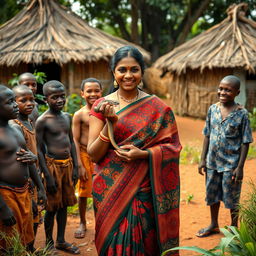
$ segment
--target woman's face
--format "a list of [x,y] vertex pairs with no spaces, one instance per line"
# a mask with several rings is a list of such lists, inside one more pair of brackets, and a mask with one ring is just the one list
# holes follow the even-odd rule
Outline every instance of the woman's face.
[[140,66],[138,62],[132,57],[126,57],[124,58],[118,62],[114,70],[114,76],[116,81],[121,89],[129,91],[134,90],[141,81],[142,77],[142,71]]

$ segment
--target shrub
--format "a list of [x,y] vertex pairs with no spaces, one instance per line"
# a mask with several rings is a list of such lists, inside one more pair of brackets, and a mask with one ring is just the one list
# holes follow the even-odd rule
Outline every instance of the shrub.
[[256,131],[256,108],[253,108],[253,109],[252,113],[249,113],[250,124],[253,131]]
[[249,230],[247,226],[244,222],[241,222],[240,229],[235,228],[237,227],[230,226],[226,228],[222,228],[220,229],[224,236],[221,240],[218,246],[212,249],[208,250],[200,248],[195,246],[187,247],[176,247],[168,250],[162,253],[162,256],[168,255],[171,251],[183,249],[181,250],[187,250],[194,251],[199,253],[203,256],[256,256],[256,242],[253,238],[248,231]]
[[72,115],[83,106],[85,105],[84,99],[79,95],[74,93],[70,95],[69,95],[66,100],[66,104],[64,109],[65,111],[70,113]]
[[246,197],[240,205],[240,220],[247,224],[248,230],[248,231],[252,237],[256,240],[256,184],[251,180],[249,183],[250,191],[248,192]]

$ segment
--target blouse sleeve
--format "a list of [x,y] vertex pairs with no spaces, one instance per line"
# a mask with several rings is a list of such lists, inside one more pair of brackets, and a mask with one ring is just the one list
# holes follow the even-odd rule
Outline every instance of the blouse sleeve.
[[95,112],[94,108],[102,101],[105,99],[103,98],[99,98],[101,99],[96,100],[92,107],[89,115],[92,115],[96,117],[104,122],[105,122],[105,118],[103,114],[99,112],[100,113],[96,112]]

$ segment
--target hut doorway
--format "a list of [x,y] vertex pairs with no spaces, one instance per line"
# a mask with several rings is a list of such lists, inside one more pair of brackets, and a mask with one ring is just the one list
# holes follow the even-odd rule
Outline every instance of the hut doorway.
[[[28,67],[29,71],[28,72],[34,73],[35,71],[38,72],[43,72],[47,75],[46,76],[47,81],[52,80],[56,80],[60,81],[61,77],[61,68],[57,63],[53,62],[48,62],[50,63],[38,64],[29,64]],[[42,94],[42,86],[39,86],[38,89],[38,93]]]

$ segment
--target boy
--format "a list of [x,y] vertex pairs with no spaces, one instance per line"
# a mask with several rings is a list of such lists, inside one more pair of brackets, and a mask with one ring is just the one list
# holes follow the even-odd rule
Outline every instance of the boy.
[[[31,73],[27,72],[22,74],[19,76],[18,84],[20,85],[24,85],[28,87],[32,90],[34,97],[35,97],[37,90],[37,84],[36,77]],[[38,107],[37,109],[37,104],[35,101],[35,106],[31,114],[30,113],[29,119],[32,120],[32,121],[34,125],[36,121],[39,116]]]
[[237,226],[238,222],[238,206],[240,195],[243,176],[243,171],[244,165],[248,151],[249,145],[252,141],[252,135],[247,110],[242,106],[233,101],[240,91],[240,81],[237,77],[229,75],[223,78],[219,85],[218,92],[219,102],[210,106],[208,113],[204,130],[205,137],[201,157],[201,161],[198,168],[199,174],[203,175],[203,170],[206,174],[206,199],[207,205],[210,205],[211,219],[211,225],[198,231],[197,237],[205,237],[219,232],[218,217],[220,201],[224,202],[226,208],[230,209],[231,221],[231,226]]
[[43,93],[50,108],[40,116],[36,122],[36,133],[40,168],[44,175],[47,198],[48,202],[46,206],[46,211],[44,220],[46,237],[46,243],[54,249],[54,244],[52,236],[53,232],[54,220],[55,214],[57,217],[57,232],[56,249],[62,250],[74,254],[79,254],[80,252],[78,248],[72,244],[66,242],[64,237],[67,218],[67,206],[71,206],[75,204],[76,200],[74,187],[78,179],[77,162],[76,152],[71,129],[71,118],[69,114],[62,112],[65,102],[65,95],[64,86],[60,81],[52,80],[44,84],[43,89]]
[[[0,85],[0,167],[0,230],[8,236],[12,236],[14,230],[17,230],[23,244],[30,251],[34,250],[33,245],[34,237],[32,217],[31,200],[28,189],[28,181],[30,177],[39,189],[39,200],[46,201],[46,197],[43,185],[34,166],[22,161],[17,161],[16,155],[20,148],[26,149],[25,140],[22,133],[8,124],[8,120],[17,118],[19,112],[17,102],[16,104],[14,94],[10,89],[3,85]],[[2,236],[0,239],[0,247],[3,251],[12,245],[7,243]]]
[[102,87],[100,81],[94,78],[89,78],[82,81],[81,88],[81,96],[86,100],[86,106],[83,107],[74,114],[72,126],[78,161],[79,179],[77,186],[79,199],[78,199],[80,219],[80,224],[79,228],[75,231],[75,238],[84,238],[86,229],[86,216],[87,198],[91,197],[92,187],[92,182],[93,164],[87,153],[87,147],[89,127],[89,114],[92,106],[94,102],[102,96]]
[[[29,116],[32,112],[35,106],[34,96],[32,90],[28,87],[24,85],[14,86],[13,90],[19,110],[19,113],[17,119],[12,120],[8,123],[14,127],[20,130],[23,135],[25,139],[27,148],[35,155],[37,156],[37,152],[36,139],[35,130],[32,122],[29,118]],[[34,233],[36,236],[38,226],[39,224],[40,218],[37,205],[37,192],[36,188],[31,189],[32,204],[33,208]],[[38,161],[36,161],[36,167],[38,170]],[[32,183],[30,184],[34,187]]]

